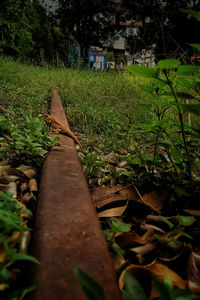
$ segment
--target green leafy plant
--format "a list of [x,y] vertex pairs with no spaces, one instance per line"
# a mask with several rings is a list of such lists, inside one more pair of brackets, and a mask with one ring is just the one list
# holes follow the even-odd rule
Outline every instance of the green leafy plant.
[[150,68],[142,66],[130,66],[125,68],[136,76],[143,77],[151,81],[141,87],[150,95],[153,102],[142,106],[143,111],[148,109],[148,116],[146,119],[135,121],[134,127],[136,132],[135,136],[142,144],[144,149],[148,150],[149,154],[148,165],[147,171],[155,176],[155,170],[161,178],[164,169],[164,174],[165,180],[171,179],[171,183],[175,181],[175,186],[182,186],[183,179],[187,182],[184,186],[184,190],[190,194],[194,192],[193,174],[199,171],[197,161],[199,156],[200,146],[200,140],[197,127],[195,129],[195,122],[186,120],[188,113],[191,114],[199,115],[198,93],[194,91],[194,86],[199,85],[198,76],[194,75],[200,73],[200,67],[196,66],[181,65],[181,62],[177,59],[166,59],[159,62],[154,68]]
[[16,264],[16,262],[21,261],[30,261],[35,263],[39,263],[37,259],[27,254],[19,253],[17,247],[14,248],[9,245],[8,241],[10,236],[15,232],[26,231],[31,229],[27,228],[23,223],[24,220],[20,217],[20,213],[22,209],[15,199],[12,198],[12,194],[1,191],[0,192],[0,243],[2,244],[1,255],[3,253],[3,258],[0,263],[0,289],[4,294],[4,299],[12,299],[12,295],[20,295],[29,291],[29,289],[25,289],[21,290],[14,287],[13,289],[12,275],[11,277],[12,271],[12,265]]
[[42,160],[48,151],[51,147],[57,144],[58,138],[51,139],[48,135],[48,131],[46,127],[42,118],[33,117],[31,118],[26,117],[25,120],[16,120],[10,117],[6,116],[2,116],[0,119],[0,136],[1,134],[0,142],[2,146],[0,149],[0,156],[5,158],[6,157],[12,158],[19,161],[27,164],[30,163],[36,166],[40,166]]
[[79,268],[78,267],[74,267],[73,269],[74,273],[78,280],[88,300],[106,300],[104,295],[104,291],[102,286],[95,280],[92,278],[85,272]]
[[117,233],[128,232],[130,231],[131,225],[121,222],[112,220],[107,222],[111,230],[111,232],[110,232],[106,230],[102,231],[104,232],[104,235],[108,243],[110,250],[119,255],[123,255],[124,254],[124,250],[122,249],[116,244],[115,237]]
[[[191,293],[190,291],[186,290],[179,289],[173,286],[170,280],[167,278],[164,279],[164,282],[160,282],[155,276],[151,276],[161,300],[192,300],[199,299],[199,296]],[[106,300],[104,293],[103,288],[97,281],[92,278],[85,272],[79,268],[74,267],[74,273],[78,280],[88,300]],[[130,272],[126,271],[124,275],[124,287],[122,291],[122,300],[148,300],[147,296],[138,281],[132,276]]]
[[186,290],[179,289],[174,287],[170,280],[166,277],[162,283],[159,281],[154,277],[152,277],[154,283],[157,291],[158,291],[161,300],[190,300],[199,299],[199,296],[191,293],[190,291]]
[[163,221],[166,223],[170,230],[169,233],[170,234],[166,237],[164,237],[157,234],[154,235],[159,241],[165,244],[167,244],[171,242],[173,242],[177,244],[181,244],[181,241],[178,239],[182,237],[192,240],[193,239],[191,235],[187,233],[182,230],[183,227],[188,227],[192,225],[195,221],[195,218],[191,216],[179,216],[178,214],[177,218],[178,224],[175,226],[174,224],[164,217],[162,217]]
[[103,165],[102,161],[99,159],[96,153],[90,153],[86,155],[81,159],[81,162],[84,167],[84,170],[87,178],[88,180],[96,175],[100,167],[104,166]]
[[122,300],[146,300],[148,299],[143,289],[136,279],[132,276],[130,272],[126,271],[124,275],[124,286],[122,294]]
[[[6,290],[7,292],[7,296],[3,299],[7,298],[8,299],[13,299],[8,296],[10,291],[12,295],[14,293],[19,294],[19,290],[13,290],[12,288],[12,283],[11,270],[12,272],[11,266],[18,261],[30,261],[36,263],[40,263],[37,259],[30,255],[27,255],[22,253],[18,253],[16,248],[12,249],[9,249],[7,239],[5,235],[1,233],[0,236],[0,240],[3,245],[3,246],[5,253],[3,261],[0,264],[0,290]],[[20,291],[20,295],[26,291],[27,294],[28,290],[26,289],[22,291]],[[9,289],[9,287],[11,287],[11,291]]]

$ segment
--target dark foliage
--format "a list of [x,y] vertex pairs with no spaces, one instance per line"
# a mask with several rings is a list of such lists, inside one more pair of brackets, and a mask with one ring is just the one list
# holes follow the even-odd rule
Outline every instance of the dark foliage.
[[81,51],[83,56],[90,45],[98,46],[110,36],[112,35],[114,30],[112,22],[113,18],[113,14],[115,7],[116,3],[111,0],[96,0],[92,1],[86,0],[59,0],[60,5],[57,13],[57,17],[60,21],[60,27],[64,29],[65,34],[70,35],[78,42],[81,47]]
[[43,63],[56,63],[61,60],[67,62],[68,58],[68,51],[70,47],[70,39],[64,35],[60,27],[58,27],[52,18],[46,14],[45,9],[39,4],[38,0],[1,0],[0,23],[0,53],[6,55],[14,56],[23,60],[28,59],[38,64]]
[[137,50],[152,47],[152,43],[156,46],[155,50],[157,54],[158,59],[161,59],[167,56],[180,56],[185,50],[185,54],[192,54],[186,52],[191,50],[187,41],[199,42],[199,38],[197,34],[200,24],[194,19],[181,13],[181,9],[192,9],[197,11],[200,10],[200,2],[196,1],[178,0],[180,1],[167,0],[169,1],[156,0],[150,1],[146,0],[142,1],[128,0],[122,0],[121,15],[126,17],[128,19],[132,19],[138,21],[142,21],[143,26],[140,29],[139,38],[128,37],[133,50]]

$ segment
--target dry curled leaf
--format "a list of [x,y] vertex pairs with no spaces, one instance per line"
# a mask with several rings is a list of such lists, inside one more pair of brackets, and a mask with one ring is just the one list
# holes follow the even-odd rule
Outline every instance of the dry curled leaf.
[[191,291],[196,293],[196,292],[200,293],[200,255],[196,254],[195,252],[191,252],[191,253],[189,257],[187,265],[187,269],[188,285]]
[[133,246],[139,244],[139,245],[143,245],[147,242],[143,238],[136,233],[134,232],[126,232],[116,237],[116,241],[118,245],[122,248],[129,248]]
[[110,209],[105,210],[99,213],[98,212],[98,216],[101,218],[102,217],[117,217],[122,215],[125,211],[128,205],[128,200],[124,206],[123,206]]
[[24,173],[28,178],[29,179],[35,178],[36,176],[37,175],[35,170],[34,169],[30,169],[29,167],[29,169],[24,171]]
[[19,252],[25,254],[27,254],[28,250],[28,247],[30,242],[31,236],[30,231],[23,231],[25,232],[21,232],[20,236],[19,245]]
[[134,189],[130,187],[130,185],[126,186],[128,187],[121,186],[109,187],[99,187],[91,189],[91,196],[94,203],[96,207],[100,208],[104,206],[113,202],[122,201],[133,200],[137,201],[139,198],[137,194]]
[[200,217],[200,210],[194,210],[184,209],[184,213],[185,212],[193,216]]
[[22,182],[20,186],[20,189],[23,194],[27,189],[28,187],[28,184],[26,182]]
[[154,262],[148,265],[143,266],[139,265],[135,265],[133,264],[127,267],[122,273],[119,279],[119,285],[121,290],[123,289],[124,281],[124,279],[123,281],[125,271],[129,271],[137,280],[139,276],[140,278],[142,273],[143,277],[143,279],[147,271],[153,274],[159,281],[163,282],[166,277],[171,281],[173,285],[181,289],[186,289],[187,287],[186,282],[176,273],[163,264],[154,261]]
[[8,185],[8,187],[7,192],[8,192],[12,194],[12,198],[15,199],[17,199],[17,184],[14,182],[10,182]]
[[2,160],[4,161],[0,161],[0,166],[4,166],[9,165],[9,161],[7,160]]
[[28,182],[30,183],[28,184],[30,192],[37,192],[38,190],[37,183],[36,179],[32,179]]
[[7,243],[16,242],[19,240],[20,236],[20,232],[19,231],[15,231],[15,233],[14,231],[10,237],[9,236],[7,241],[9,242]]
[[147,243],[144,245],[128,249],[130,250],[128,251],[131,251],[142,256],[146,255],[152,251],[156,248],[156,244],[152,243]]
[[32,167],[27,165],[20,165],[17,169],[23,172],[28,170],[29,169],[33,168]]
[[28,178],[26,174],[18,169],[12,168],[10,168],[8,169],[4,172],[5,177],[6,176],[11,175],[19,177],[19,178],[24,180],[28,180]]
[[166,201],[168,196],[168,192],[166,191],[159,192],[155,190],[149,193],[145,193],[142,197],[142,202],[149,207],[157,212],[159,212],[162,208]]
[[4,172],[11,167],[9,166],[11,165],[3,165],[5,166],[0,166],[0,176],[4,175]]
[[145,266],[145,269],[149,271],[157,277],[158,279],[159,280],[163,282],[165,277],[167,277],[171,281],[173,285],[181,289],[186,289],[186,282],[176,273],[163,264],[155,262],[155,263]]

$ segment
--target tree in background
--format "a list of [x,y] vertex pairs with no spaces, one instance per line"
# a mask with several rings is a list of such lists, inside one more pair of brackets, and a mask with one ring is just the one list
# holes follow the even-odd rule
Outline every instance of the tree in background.
[[59,7],[57,11],[56,16],[59,21],[59,26],[64,30],[65,34],[70,35],[78,42],[81,48],[81,52],[82,56],[87,56],[87,52],[88,48],[92,45],[101,46],[103,41],[113,34],[114,27],[112,22],[113,18],[113,14],[115,7],[116,3],[112,0],[92,0],[94,1],[86,0],[59,0]]
[[187,9],[200,10],[200,4],[199,0],[190,1],[186,0],[181,0],[177,1],[171,0],[166,1],[164,0],[151,0],[153,1],[146,0],[142,1],[138,0],[121,0],[121,15],[126,17],[128,19],[132,19],[136,21],[142,21],[142,26],[140,29],[138,37],[133,38],[129,36],[128,38],[133,50],[137,51],[146,48],[151,48],[154,43],[155,45],[155,50],[158,58],[162,58],[166,56],[171,56],[182,53],[190,48],[187,42],[192,39],[195,43],[199,41],[198,33],[200,28],[199,22],[183,14],[179,9]]
[[53,18],[46,14],[45,9],[39,4],[38,0],[1,0],[0,21],[0,52],[1,54],[13,56],[24,60],[28,59],[33,62],[39,64],[42,62],[49,63],[57,63],[59,60],[67,63],[68,57],[68,51],[70,42],[71,42],[69,37],[63,34],[61,29]]

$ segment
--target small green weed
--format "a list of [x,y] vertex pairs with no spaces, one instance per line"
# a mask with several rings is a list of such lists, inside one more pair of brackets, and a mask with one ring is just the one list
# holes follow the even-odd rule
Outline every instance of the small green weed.
[[12,160],[17,161],[24,163],[33,165],[39,167],[43,158],[50,148],[55,145],[59,138],[51,139],[48,135],[48,131],[44,122],[41,118],[35,117],[15,120],[16,119],[6,116],[0,116],[0,144],[1,142],[0,154],[1,158],[8,158]]
[[[190,291],[186,290],[179,289],[174,287],[169,279],[165,278],[164,282],[160,282],[156,277],[152,276],[152,279],[156,287],[156,289],[159,295],[161,300],[180,300],[178,299],[187,300],[192,300],[199,299],[199,296],[191,293]],[[92,278],[85,272],[78,267],[74,267],[74,273],[78,280],[88,300],[106,300],[103,288],[97,281]],[[122,300],[147,300],[148,298],[143,289],[137,280],[132,276],[130,272],[126,271],[124,275],[124,287],[122,293]]]
[[[158,174],[161,178],[164,174],[163,180],[167,181],[166,179],[171,178],[171,183],[175,181],[177,187],[182,187],[184,194],[194,194],[195,185],[193,180],[194,174],[199,174],[198,159],[200,151],[200,140],[197,127],[195,129],[195,123],[187,120],[188,113],[191,114],[199,115],[198,93],[195,93],[193,87],[199,85],[198,73],[200,72],[200,67],[196,66],[181,65],[179,59],[168,59],[159,61],[158,65],[153,68],[149,68],[142,66],[132,66],[126,67],[129,71],[137,76],[150,79],[150,83],[140,87],[152,96],[152,103],[143,105],[139,107],[139,111],[147,115],[146,119],[136,120],[133,126],[135,130],[135,138],[143,146],[139,148],[136,143],[136,156],[128,160],[135,164],[142,164],[146,166],[146,170],[153,175]],[[146,155],[147,151],[149,154],[147,159]],[[189,105],[186,101],[190,101]],[[167,172],[170,176],[166,176]],[[183,180],[185,183],[183,188]]]
[[111,232],[106,230],[102,231],[104,232],[105,239],[107,240],[109,248],[111,251],[119,255],[123,255],[125,253],[123,249],[120,248],[117,244],[115,240],[115,236],[117,233],[128,232],[130,231],[131,226],[128,224],[118,221],[110,220],[112,221],[108,221],[108,224],[111,230]]
[[193,238],[187,233],[182,230],[183,227],[188,227],[192,225],[195,221],[195,218],[191,216],[177,216],[178,223],[176,226],[171,222],[165,218],[163,217],[162,216],[163,221],[167,224],[170,230],[170,231],[167,237],[163,237],[157,234],[154,235],[156,239],[162,243],[167,244],[171,242],[175,243],[176,244],[182,244],[182,242],[178,239],[182,238],[186,238],[192,240]]
[[2,246],[1,249],[0,275],[0,290],[3,294],[4,299],[13,299],[11,295],[15,294],[17,295],[21,295],[28,292],[28,289],[20,290],[15,288],[12,278],[12,273],[13,265],[15,265],[17,261],[30,261],[35,263],[39,263],[37,259],[27,254],[19,253],[17,248],[10,247],[8,242],[11,235],[17,232],[31,230],[23,224],[24,220],[20,216],[21,211],[22,209],[20,205],[12,198],[12,194],[6,193],[0,190],[0,241]]

